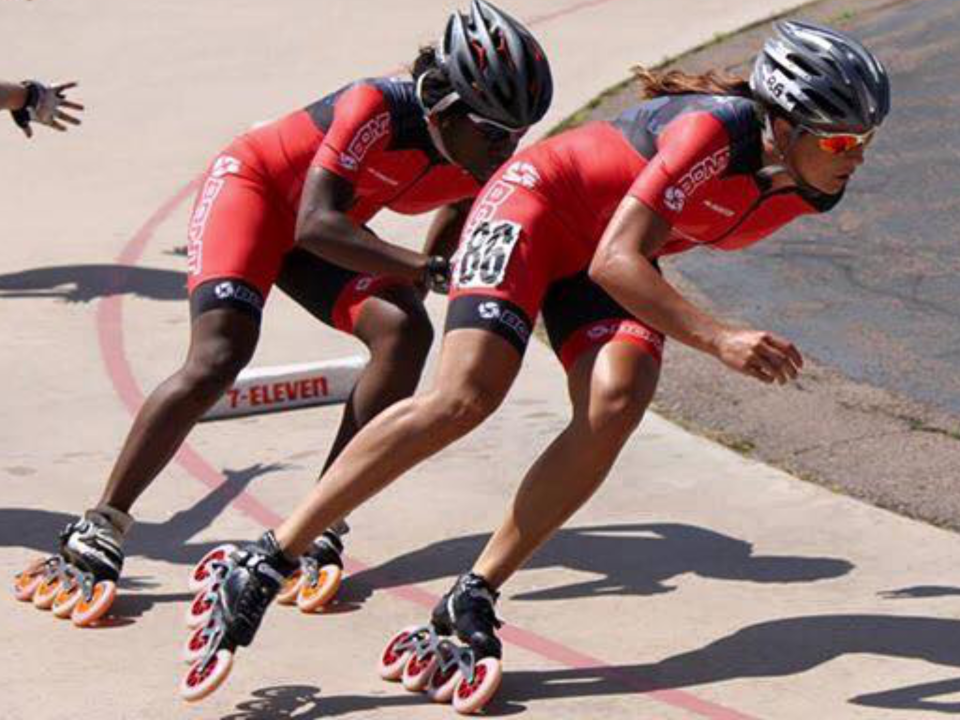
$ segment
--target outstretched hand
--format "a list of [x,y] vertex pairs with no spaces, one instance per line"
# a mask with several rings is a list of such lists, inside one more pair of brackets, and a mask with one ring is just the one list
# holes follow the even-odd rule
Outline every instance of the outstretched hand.
[[32,123],[38,123],[49,127],[60,132],[66,131],[70,125],[76,126],[82,123],[77,113],[84,110],[84,105],[67,99],[66,92],[78,86],[78,82],[69,82],[48,86],[41,83],[31,81],[28,85],[28,101],[22,109],[13,113],[16,124],[20,127],[29,139],[33,134]]
[[726,365],[737,371],[765,382],[783,384],[796,378],[803,365],[803,359],[798,349],[790,342],[772,333],[760,331],[742,329],[726,331],[720,339],[718,357]]

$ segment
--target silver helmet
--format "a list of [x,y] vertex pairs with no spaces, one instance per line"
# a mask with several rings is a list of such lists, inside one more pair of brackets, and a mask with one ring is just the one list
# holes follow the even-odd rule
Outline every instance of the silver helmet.
[[528,127],[542,118],[550,106],[553,92],[552,74],[546,56],[538,43],[523,25],[485,0],[472,0],[469,16],[456,12],[449,19],[438,52],[440,63],[461,100],[476,113],[496,122],[518,129]]
[[808,23],[791,21],[775,23],[776,35],[767,40],[755,63],[750,82],[753,93],[763,103],[778,110],[792,122],[812,129],[830,131],[839,130],[866,131],[880,125],[890,110],[890,85],[887,73],[881,62],[857,40],[829,28]]

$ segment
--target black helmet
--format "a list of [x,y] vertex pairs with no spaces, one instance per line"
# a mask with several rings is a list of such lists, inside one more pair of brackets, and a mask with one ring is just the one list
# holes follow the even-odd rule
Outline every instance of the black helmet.
[[545,55],[538,43],[524,26],[485,0],[472,0],[469,17],[456,11],[449,19],[438,52],[439,60],[461,100],[480,116],[519,130],[534,124],[544,116],[551,102],[553,90],[551,71]]
[[832,29],[808,23],[790,21],[775,24],[777,35],[767,40],[755,63],[750,82],[753,93],[762,102],[779,110],[793,123],[817,130],[868,130],[880,125],[890,109],[890,85],[886,70],[878,59],[856,40]]

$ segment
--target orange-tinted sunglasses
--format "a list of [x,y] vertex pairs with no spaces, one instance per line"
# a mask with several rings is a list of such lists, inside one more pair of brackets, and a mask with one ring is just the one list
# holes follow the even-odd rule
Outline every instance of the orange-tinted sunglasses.
[[867,145],[872,139],[876,131],[876,127],[863,134],[849,133],[831,133],[807,129],[808,132],[817,138],[820,149],[832,155],[841,155],[852,151],[859,147]]

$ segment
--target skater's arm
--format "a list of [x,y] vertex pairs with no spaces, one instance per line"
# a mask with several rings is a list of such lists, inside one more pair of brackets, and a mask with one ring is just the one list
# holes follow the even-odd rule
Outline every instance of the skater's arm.
[[424,254],[430,256],[440,256],[449,260],[457,248],[462,230],[468,216],[473,203],[473,198],[469,198],[459,202],[448,205],[437,211],[429,228],[423,250]]
[[640,201],[628,195],[621,203],[606,229],[590,266],[589,276],[636,317],[676,340],[717,358],[733,369],[766,382],[784,382],[795,377],[803,363],[800,353],[791,343],[771,333],[731,327],[690,302],[662,277],[649,259],[657,254],[669,238],[670,224]]
[[0,81],[0,109],[10,111],[21,110],[27,102],[27,87],[18,83],[11,83],[4,81]]
[[349,181],[324,168],[313,166],[308,172],[299,209],[296,232],[296,244],[326,260],[358,272],[399,277],[418,282],[424,278],[429,261],[429,256],[387,243],[367,228],[358,225],[345,214],[353,203],[353,187]]

